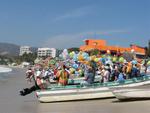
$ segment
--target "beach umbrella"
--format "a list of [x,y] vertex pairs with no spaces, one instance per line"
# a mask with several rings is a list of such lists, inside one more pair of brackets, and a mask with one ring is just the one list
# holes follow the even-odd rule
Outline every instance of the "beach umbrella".
[[84,57],[80,54],[78,57],[79,62],[80,61],[83,61],[84,59]]
[[90,59],[91,61],[95,59],[97,57],[94,55],[89,57],[91,58]]
[[132,63],[133,64],[137,64],[137,61],[136,60],[132,60],[131,64]]
[[77,71],[80,73],[82,73],[82,70],[80,69]]
[[109,54],[109,56],[107,56],[107,59],[112,60],[112,58]]
[[75,54],[74,51],[69,53],[70,58],[73,58],[74,54]]
[[89,56],[88,54],[84,52],[82,55],[85,60],[87,60]]
[[105,63],[105,64],[109,64],[112,65],[112,61],[111,60],[107,60]]
[[64,49],[62,53],[63,58],[66,59],[69,57],[68,50],[66,49]]
[[71,68],[69,69],[71,74],[74,73],[75,69],[73,68]]
[[53,59],[51,60],[50,60],[48,64],[51,65],[53,65],[57,62]]
[[89,61],[90,61],[90,57],[87,57],[86,60]]
[[124,62],[124,58],[122,57],[120,57],[119,60],[119,62],[123,63]]
[[117,57],[113,57],[112,60],[113,62],[117,62]]
[[105,58],[100,58],[100,63],[101,61],[104,65],[105,63]]
[[95,58],[94,61],[97,62],[99,61],[99,58]]
[[78,59],[78,55],[76,54],[74,54],[73,59],[75,61],[79,60]]
[[102,58],[106,58],[106,57],[105,53],[103,56],[102,54]]
[[147,63],[147,65],[150,65],[150,59]]
[[79,68],[78,67],[78,64],[73,64],[72,68],[73,67],[75,69]]

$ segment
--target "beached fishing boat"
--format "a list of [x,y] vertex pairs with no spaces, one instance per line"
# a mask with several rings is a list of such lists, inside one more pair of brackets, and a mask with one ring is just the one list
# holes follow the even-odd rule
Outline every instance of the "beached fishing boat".
[[123,88],[119,89],[116,89],[112,91],[112,92],[118,100],[122,100],[120,101],[127,100],[133,100],[146,99],[150,99],[150,88],[148,87],[145,88],[141,87],[139,88],[129,88],[121,89]]
[[93,99],[108,98],[115,97],[113,93],[111,92],[110,88],[125,87],[131,87],[140,86],[148,84],[150,84],[150,76],[145,76],[147,77],[142,77],[131,79],[125,80],[125,82],[123,83],[118,83],[117,81],[113,82],[109,82],[104,84],[99,83],[95,83],[90,86],[86,87],[83,87],[79,85],[60,86],[56,86],[49,89],[44,90],[40,90],[36,91],[36,93],[37,97],[40,102],[53,102],[62,101],[79,100]]

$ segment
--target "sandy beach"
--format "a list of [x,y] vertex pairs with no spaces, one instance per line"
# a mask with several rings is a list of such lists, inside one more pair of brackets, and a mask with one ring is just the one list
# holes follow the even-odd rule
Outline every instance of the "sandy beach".
[[0,113],[150,113],[150,100],[135,101],[125,102],[118,102],[116,98],[110,99],[100,99],[96,100],[80,101],[67,102],[47,103],[39,103],[36,98],[35,94],[33,93],[24,97],[21,97],[19,94],[19,90],[26,87],[30,87],[30,86],[25,80],[25,69],[16,69],[18,68],[12,70],[12,72],[8,74],[4,74],[7,76],[5,78],[0,80]]

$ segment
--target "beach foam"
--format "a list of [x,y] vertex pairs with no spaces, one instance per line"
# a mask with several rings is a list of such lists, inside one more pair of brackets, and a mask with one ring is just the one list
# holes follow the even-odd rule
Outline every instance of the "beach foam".
[[0,73],[12,72],[11,71],[13,70],[10,68],[4,67],[0,67]]

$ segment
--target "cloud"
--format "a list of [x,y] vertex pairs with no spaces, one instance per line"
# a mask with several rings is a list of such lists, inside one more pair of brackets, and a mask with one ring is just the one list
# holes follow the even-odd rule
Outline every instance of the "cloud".
[[64,35],[59,35],[51,37],[43,43],[44,48],[46,46],[47,47],[62,48],[77,47],[80,45],[81,45],[82,41],[82,40],[79,34],[68,34]]
[[88,39],[87,37],[93,38],[96,35],[94,34],[98,35],[96,36],[103,35],[111,37],[114,35],[112,34],[117,34],[124,33],[122,34],[126,33],[130,33],[128,31],[120,30],[112,30],[108,31],[94,31],[84,32],[73,34],[67,34],[52,36],[47,39],[49,40],[44,41],[42,46],[44,47],[48,47],[61,48],[67,48],[74,47],[78,47],[82,45],[83,45],[83,41],[84,39]]
[[82,17],[88,15],[88,14],[92,13],[93,8],[92,4],[91,6],[86,6],[78,8],[66,13],[55,18],[54,21],[59,21],[67,19],[76,18]]

